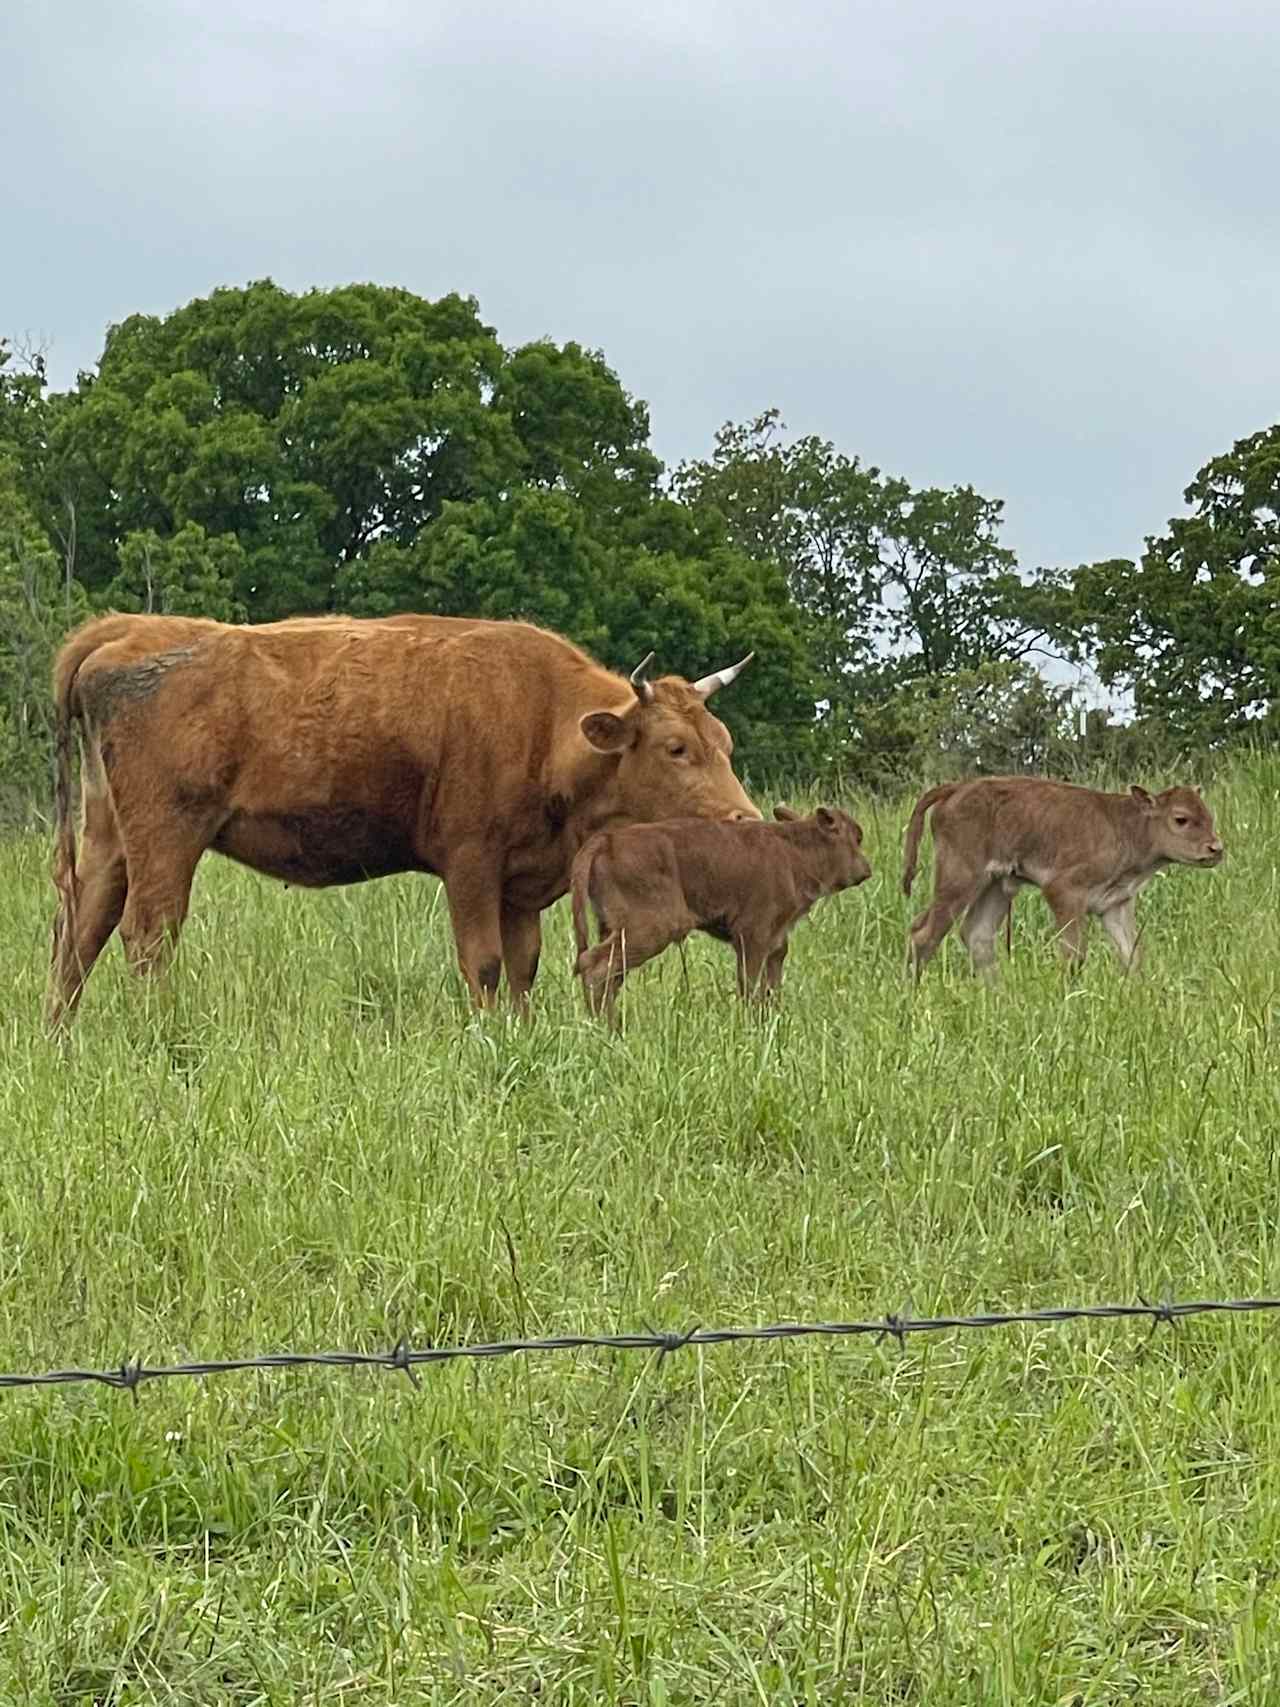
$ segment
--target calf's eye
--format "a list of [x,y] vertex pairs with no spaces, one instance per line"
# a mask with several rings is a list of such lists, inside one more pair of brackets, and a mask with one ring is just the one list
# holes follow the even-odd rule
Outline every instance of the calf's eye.
[[677,742],[670,744],[668,750],[671,756],[676,758],[684,756],[687,750],[686,746],[682,743]]
[[1176,815],[1173,820],[1176,827],[1180,828],[1184,828],[1188,825],[1190,821],[1188,817],[1184,815]]

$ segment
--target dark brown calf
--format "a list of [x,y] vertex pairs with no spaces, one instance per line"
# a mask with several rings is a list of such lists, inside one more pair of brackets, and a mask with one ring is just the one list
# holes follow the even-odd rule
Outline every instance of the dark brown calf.
[[[577,854],[571,873],[572,910],[578,954],[576,965],[589,1007],[613,1020],[616,995],[627,974],[697,929],[733,945],[737,953],[739,993],[745,998],[774,996],[780,985],[790,930],[819,899],[866,881],[872,870],[861,848],[861,827],[841,810],[822,807],[803,819],[783,805],[774,811],[778,822],[717,823],[688,819],[599,832]],[[589,946],[587,915],[589,902],[603,936],[595,948]]]
[[1212,815],[1197,789],[1176,786],[1154,796],[1136,785],[1126,794],[1106,793],[1045,778],[1013,776],[974,779],[929,790],[915,805],[904,844],[903,890],[910,894],[926,816],[932,811],[935,864],[934,900],[910,925],[909,957],[916,976],[937,950],[956,917],[964,913],[960,932],[976,969],[988,975],[994,967],[996,937],[1020,886],[1040,887],[1056,918],[1061,951],[1071,965],[1083,962],[1088,917],[1098,915],[1127,971],[1138,964],[1138,936],[1134,909],[1137,894],[1159,870],[1172,865],[1217,866],[1224,854]]

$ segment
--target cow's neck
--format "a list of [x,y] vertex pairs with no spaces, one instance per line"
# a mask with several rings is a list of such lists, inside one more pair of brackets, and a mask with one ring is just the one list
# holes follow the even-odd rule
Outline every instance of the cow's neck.
[[600,831],[630,826],[635,820],[617,807],[603,807],[599,802],[590,802],[586,807],[573,815],[566,825],[566,839],[571,842],[574,854],[594,834]]
[[567,803],[560,835],[570,855],[575,853],[591,835],[600,830],[617,827],[631,821],[622,810],[616,792],[617,757],[609,754],[592,754],[589,758],[576,764],[571,772],[552,779],[549,792]]

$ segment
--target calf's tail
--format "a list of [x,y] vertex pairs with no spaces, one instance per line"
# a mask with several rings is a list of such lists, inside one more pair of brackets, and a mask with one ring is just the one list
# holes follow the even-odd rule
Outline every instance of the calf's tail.
[[904,864],[902,880],[902,888],[905,895],[910,894],[917,868],[919,847],[923,832],[926,817],[931,808],[950,796],[960,785],[956,783],[948,783],[927,791],[916,803],[907,830],[904,846]]

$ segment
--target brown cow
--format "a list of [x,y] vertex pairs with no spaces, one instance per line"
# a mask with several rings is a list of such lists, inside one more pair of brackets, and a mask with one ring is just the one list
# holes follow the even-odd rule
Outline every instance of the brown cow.
[[[657,823],[601,832],[585,845],[574,860],[571,888],[578,971],[590,1010],[603,1008],[612,1023],[616,996],[627,974],[696,930],[733,944],[737,952],[739,992],[743,996],[773,996],[780,986],[789,932],[819,899],[864,882],[871,874],[859,825],[841,810],[821,807],[804,819],[785,806],[777,806],[777,823],[711,823],[693,820]],[[594,948],[589,946],[587,911],[590,902],[603,938]]]
[[[54,1025],[75,1008],[86,976],[118,923],[130,964],[141,971],[161,964],[184,919],[196,864],[209,848],[287,883],[324,888],[411,870],[435,873],[444,881],[460,964],[475,1001],[492,1002],[504,967],[513,999],[522,1006],[537,969],[541,912],[567,890],[572,855],[600,827],[682,813],[713,818],[759,818],[732,769],[730,735],[704,703],[749,661],[695,681],[644,678],[648,659],[628,679],[606,670],[560,636],[520,622],[401,616],[392,619],[302,618],[251,627],[192,618],[115,614],[88,621],[67,638],[54,665],[57,771],[55,886],[59,892],[48,1013]],[[82,756],[83,844],[78,862],[71,794],[72,735],[77,728]]]
[[1195,788],[1172,787],[1154,796],[1136,785],[1126,794],[1107,793],[1046,778],[1010,776],[973,779],[932,789],[918,800],[909,823],[904,848],[903,892],[910,894],[925,820],[931,809],[936,864],[934,900],[910,926],[909,956],[917,977],[962,911],[961,934],[976,969],[989,976],[995,964],[995,938],[1019,888],[1029,884],[1041,888],[1058,924],[1060,948],[1071,966],[1083,963],[1088,916],[1099,916],[1126,970],[1138,965],[1135,897],[1157,872],[1170,865],[1217,866],[1224,854],[1211,812]]

